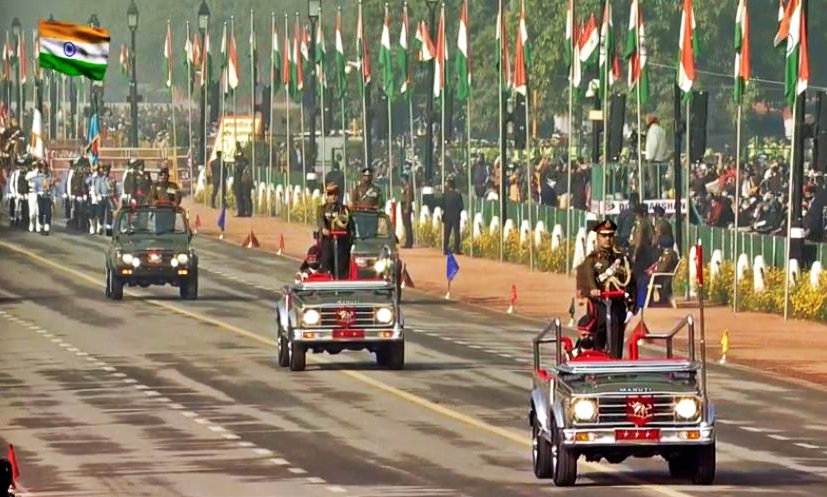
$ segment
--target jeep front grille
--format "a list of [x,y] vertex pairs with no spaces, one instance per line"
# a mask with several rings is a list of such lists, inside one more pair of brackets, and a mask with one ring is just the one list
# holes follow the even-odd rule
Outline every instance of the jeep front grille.
[[[388,327],[392,325],[386,324],[380,324],[376,322],[374,315],[375,309],[371,308],[361,308],[349,309],[353,314],[353,319],[351,324],[346,327],[353,328]],[[326,328],[343,327],[343,323],[340,318],[338,309],[328,308],[326,309],[318,309],[321,315],[320,326]]]
[[[596,423],[577,423],[580,424],[588,424],[609,425],[615,427],[635,427],[634,423],[627,418],[627,396],[600,396],[596,398],[598,405],[598,415]],[[694,424],[695,420],[684,420],[677,417],[674,411],[674,407],[678,397],[673,395],[665,394],[653,395],[653,410],[651,418],[645,426],[664,426],[688,424]]]

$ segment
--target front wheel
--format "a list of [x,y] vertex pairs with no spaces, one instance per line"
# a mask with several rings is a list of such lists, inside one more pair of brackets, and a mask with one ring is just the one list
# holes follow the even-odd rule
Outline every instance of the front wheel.
[[303,371],[306,367],[306,348],[301,344],[291,341],[288,348],[289,354],[289,367],[291,371]]
[[553,477],[554,473],[553,448],[550,442],[543,437],[541,427],[536,415],[532,414],[532,460],[535,477],[539,479],[548,479]]
[[376,361],[379,366],[386,367],[391,370],[401,370],[404,368],[405,354],[405,345],[403,341],[385,344],[376,351]]
[[198,275],[197,270],[194,270],[192,274],[187,279],[179,281],[179,293],[181,298],[187,300],[198,300]]
[[119,279],[111,269],[107,269],[107,289],[109,293],[109,298],[118,301],[123,299],[123,289],[124,285],[123,281]]
[[279,367],[287,367],[290,365],[290,361],[289,344],[286,338],[280,334],[277,340],[277,347],[278,349],[277,354],[277,359]]
[[553,425],[552,430],[552,448],[553,452],[552,457],[554,467],[553,482],[558,487],[566,487],[574,485],[577,477],[577,461],[579,457],[573,450],[567,448],[563,443],[562,431]]

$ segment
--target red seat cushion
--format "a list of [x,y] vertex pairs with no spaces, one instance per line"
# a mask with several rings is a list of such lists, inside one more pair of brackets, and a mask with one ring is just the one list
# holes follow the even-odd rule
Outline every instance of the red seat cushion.
[[611,361],[616,360],[607,353],[602,351],[592,350],[586,350],[588,351],[583,351],[578,355],[570,360],[570,362],[576,362],[599,361]]

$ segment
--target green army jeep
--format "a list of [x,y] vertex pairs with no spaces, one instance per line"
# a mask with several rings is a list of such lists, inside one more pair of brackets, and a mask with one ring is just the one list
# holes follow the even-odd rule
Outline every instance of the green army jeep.
[[360,279],[371,279],[379,277],[395,283],[397,294],[401,296],[402,272],[402,262],[399,257],[398,242],[393,224],[390,217],[382,211],[355,209],[351,211],[355,233],[353,240],[352,254]]
[[105,273],[105,296],[113,300],[122,300],[124,286],[145,288],[151,285],[167,285],[178,286],[182,299],[193,300],[198,299],[198,258],[191,245],[192,235],[185,211],[179,207],[169,204],[165,205],[145,205],[122,209],[115,213],[110,242],[106,250]]

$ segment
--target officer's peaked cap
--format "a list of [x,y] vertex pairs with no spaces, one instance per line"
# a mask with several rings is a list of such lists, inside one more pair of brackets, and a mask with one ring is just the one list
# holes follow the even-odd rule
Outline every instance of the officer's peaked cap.
[[337,184],[335,183],[328,183],[325,189],[326,193],[333,193],[338,194],[339,192],[339,188]]
[[361,170],[361,174],[364,175],[373,175],[373,169],[370,167],[366,167]]
[[607,218],[606,220],[600,222],[596,224],[592,230],[593,231],[599,234],[614,234],[617,229],[617,224]]

